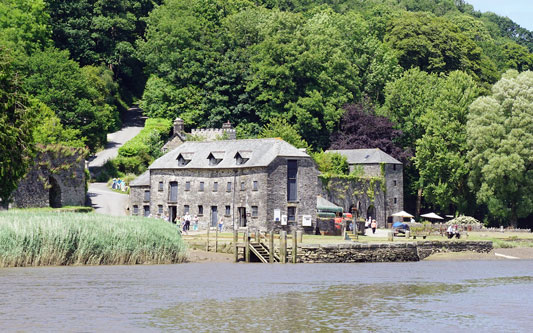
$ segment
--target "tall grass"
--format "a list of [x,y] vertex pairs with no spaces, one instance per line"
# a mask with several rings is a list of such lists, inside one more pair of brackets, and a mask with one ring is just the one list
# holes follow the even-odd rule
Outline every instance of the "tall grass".
[[178,263],[184,261],[187,248],[175,226],[163,221],[138,217],[113,217],[91,213],[87,214],[22,211],[14,211],[0,212],[0,267],[36,266],[49,265],[104,265],[127,264],[155,264]]

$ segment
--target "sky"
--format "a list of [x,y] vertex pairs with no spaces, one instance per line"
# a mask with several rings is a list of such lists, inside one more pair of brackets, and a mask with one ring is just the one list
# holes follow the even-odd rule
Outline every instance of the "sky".
[[483,12],[490,11],[502,16],[507,16],[524,28],[533,31],[533,0],[466,0],[466,2],[474,6],[474,9]]

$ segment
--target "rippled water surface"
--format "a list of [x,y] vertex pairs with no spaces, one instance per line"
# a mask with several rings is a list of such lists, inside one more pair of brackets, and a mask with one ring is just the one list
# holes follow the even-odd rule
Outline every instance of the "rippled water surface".
[[253,264],[191,264],[150,266],[55,267],[0,269],[0,331],[94,331],[103,332],[166,331],[255,331],[303,331],[456,332],[460,331],[511,332],[531,332],[533,328],[533,261],[469,261],[463,262],[421,262],[417,263],[277,265]]

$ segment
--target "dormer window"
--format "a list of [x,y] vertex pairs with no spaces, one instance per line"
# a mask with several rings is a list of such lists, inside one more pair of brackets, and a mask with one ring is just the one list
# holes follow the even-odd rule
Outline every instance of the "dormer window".
[[209,165],[212,166],[218,165],[222,160],[225,152],[220,152],[220,151],[218,152],[212,152],[208,155]]
[[250,151],[238,151],[235,156],[236,161],[236,165],[242,165],[246,163],[250,158],[252,152]]
[[178,164],[178,166],[185,166],[191,161],[193,153],[180,153],[177,158]]

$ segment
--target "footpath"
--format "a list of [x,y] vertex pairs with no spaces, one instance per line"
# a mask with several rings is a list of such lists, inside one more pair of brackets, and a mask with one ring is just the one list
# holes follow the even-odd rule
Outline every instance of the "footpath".
[[[132,107],[123,115],[122,119],[123,127],[118,131],[113,133],[109,133],[107,137],[108,142],[103,150],[99,152],[88,160],[88,168],[93,178],[100,168],[109,160],[118,156],[118,149],[125,143],[133,138],[143,129],[145,120],[142,116],[141,111],[138,107]],[[100,183],[89,183],[87,195],[87,203],[94,208],[96,213],[115,216],[125,216],[128,202],[128,195],[115,192],[108,188],[106,183]]]

